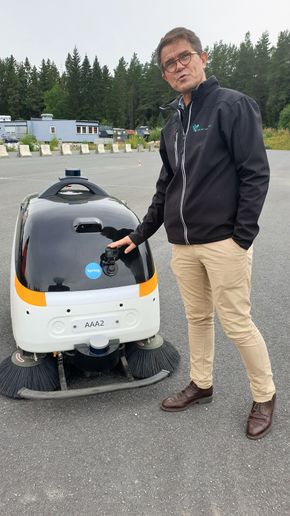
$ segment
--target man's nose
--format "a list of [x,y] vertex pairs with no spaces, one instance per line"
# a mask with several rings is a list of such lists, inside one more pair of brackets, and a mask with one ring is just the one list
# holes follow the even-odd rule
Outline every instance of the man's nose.
[[178,59],[176,62],[176,71],[178,71],[184,69],[184,67],[187,65],[182,64]]

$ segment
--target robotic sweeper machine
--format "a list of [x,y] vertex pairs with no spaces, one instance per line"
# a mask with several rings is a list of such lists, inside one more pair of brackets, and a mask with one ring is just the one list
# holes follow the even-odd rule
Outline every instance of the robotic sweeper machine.
[[[121,201],[108,195],[104,190],[80,175],[80,170],[66,170],[66,175],[41,193],[30,195],[22,202],[17,220],[13,244],[11,267],[11,318],[16,350],[0,364],[0,392],[8,397],[35,399],[73,397],[144,386],[161,380],[174,370],[179,360],[178,352],[158,334],[160,324],[158,282],[153,260],[148,243],[144,243],[130,253],[125,255],[122,248],[114,249],[107,247],[110,243],[127,235],[138,226],[139,221],[135,214]],[[91,379],[84,387],[70,387],[66,373],[72,370],[82,379]],[[97,379],[97,385],[91,385],[93,379]]]

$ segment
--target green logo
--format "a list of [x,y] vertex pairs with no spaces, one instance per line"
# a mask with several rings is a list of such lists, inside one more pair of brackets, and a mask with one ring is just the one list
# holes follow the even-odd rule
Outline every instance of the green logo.
[[210,124],[206,127],[201,127],[200,124],[193,124],[192,127],[193,132],[198,133],[196,132],[206,131],[210,128],[212,124]]

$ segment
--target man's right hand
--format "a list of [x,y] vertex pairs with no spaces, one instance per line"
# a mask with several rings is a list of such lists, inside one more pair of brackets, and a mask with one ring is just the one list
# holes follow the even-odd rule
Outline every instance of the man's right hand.
[[127,236],[117,241],[113,242],[106,247],[113,248],[126,246],[126,249],[124,250],[124,254],[127,254],[137,247],[132,241],[129,236]]

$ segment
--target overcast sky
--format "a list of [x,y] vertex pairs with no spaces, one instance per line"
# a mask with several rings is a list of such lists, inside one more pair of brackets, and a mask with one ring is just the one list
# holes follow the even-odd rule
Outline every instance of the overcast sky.
[[4,58],[13,55],[17,61],[23,61],[27,55],[32,65],[40,66],[42,58],[53,60],[60,71],[64,71],[64,65],[67,54],[76,46],[83,60],[86,53],[92,63],[96,55],[102,66],[106,64],[112,72],[122,55],[129,62],[135,51],[143,64],[149,60],[160,39],[167,31],[176,26],[184,26],[193,30],[198,34],[204,47],[221,40],[226,43],[234,43],[239,45],[244,38],[246,32],[250,31],[253,44],[257,41],[264,31],[268,30],[272,44],[276,45],[279,32],[290,29],[290,0],[276,0],[272,2],[265,0],[146,0],[103,0],[50,0],[46,2],[39,0],[0,0],[0,57]]

